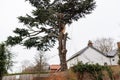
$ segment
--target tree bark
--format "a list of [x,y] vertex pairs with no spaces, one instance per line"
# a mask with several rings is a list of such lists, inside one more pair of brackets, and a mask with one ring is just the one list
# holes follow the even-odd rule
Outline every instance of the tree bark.
[[58,40],[59,42],[59,49],[58,47],[59,51],[59,55],[60,61],[61,71],[65,71],[67,69],[66,56],[67,50],[66,49],[66,45],[67,33],[65,34],[62,32],[60,32]]
[[64,14],[60,13],[58,14],[57,15],[59,20],[58,20],[59,34],[58,39],[59,47],[58,48],[60,61],[61,71],[65,71],[67,69],[66,56],[67,51],[66,48],[67,32],[65,35],[65,23],[62,22],[62,20],[64,16]]

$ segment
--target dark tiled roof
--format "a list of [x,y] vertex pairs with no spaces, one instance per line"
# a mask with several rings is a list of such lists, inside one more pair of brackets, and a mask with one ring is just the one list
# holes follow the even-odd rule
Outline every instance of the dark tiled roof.
[[68,61],[78,56],[83,53],[87,48],[88,50],[88,47],[85,47],[85,48],[74,54],[66,61]]
[[117,50],[114,50],[108,53],[106,53],[106,54],[100,51],[94,47],[92,46],[88,46],[84,48],[75,54],[70,57],[67,61],[68,61],[80,55],[89,48],[89,47],[93,49],[101,54],[106,57],[113,57],[117,54]]
[[106,54],[107,57],[114,57],[117,53],[117,49],[115,49],[111,51]]

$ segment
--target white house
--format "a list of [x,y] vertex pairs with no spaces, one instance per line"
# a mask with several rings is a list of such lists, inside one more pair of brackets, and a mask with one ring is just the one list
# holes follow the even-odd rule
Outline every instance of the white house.
[[70,57],[67,61],[68,68],[72,67],[73,65],[77,64],[78,61],[82,61],[83,63],[96,64],[97,63],[101,65],[117,65],[118,61],[118,59],[119,59],[117,54],[117,50],[114,50],[110,52],[105,54],[106,53],[103,53],[94,47],[93,46],[91,41],[89,41],[88,46],[84,48]]

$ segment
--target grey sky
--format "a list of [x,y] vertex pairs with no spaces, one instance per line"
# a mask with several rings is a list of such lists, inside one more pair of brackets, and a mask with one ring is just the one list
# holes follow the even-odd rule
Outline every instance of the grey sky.
[[[120,0],[96,0],[97,6],[95,10],[94,10],[92,14],[86,16],[86,18],[83,18],[81,19],[77,22],[75,22],[67,28],[67,30],[71,39],[66,43],[68,43],[67,47],[68,51],[67,59],[69,57],[76,52],[87,45],[88,40],[94,40],[98,38],[106,37],[110,37],[116,40],[114,41],[116,42],[120,41],[120,4]],[[32,9],[29,3],[24,0],[1,0],[0,3],[0,41],[2,41],[6,40],[7,36],[12,35],[13,35],[13,33],[12,31],[17,27],[19,27],[23,25],[19,23],[17,17],[23,15],[23,17],[26,13],[30,13],[31,9]],[[14,66],[17,68],[22,65],[19,64],[24,60],[31,60],[31,63],[33,59],[33,55],[37,52],[34,49],[30,50],[31,51],[25,49],[25,47],[21,47],[17,46],[17,47],[12,48],[12,51],[17,55],[15,59],[18,63]],[[50,64],[59,63],[58,57],[55,57],[53,58],[48,61]],[[53,56],[56,54],[54,53],[58,53],[56,48],[55,48],[50,51],[52,52],[48,52],[46,53],[50,53],[52,57]]]

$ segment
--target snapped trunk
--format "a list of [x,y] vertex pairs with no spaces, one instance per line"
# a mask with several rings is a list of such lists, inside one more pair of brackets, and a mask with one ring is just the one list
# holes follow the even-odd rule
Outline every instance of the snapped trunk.
[[66,49],[66,45],[67,33],[65,34],[62,32],[60,32],[58,40],[59,42],[59,49],[58,47],[59,51],[59,55],[60,61],[61,71],[65,71],[67,69],[66,56],[67,50]]

